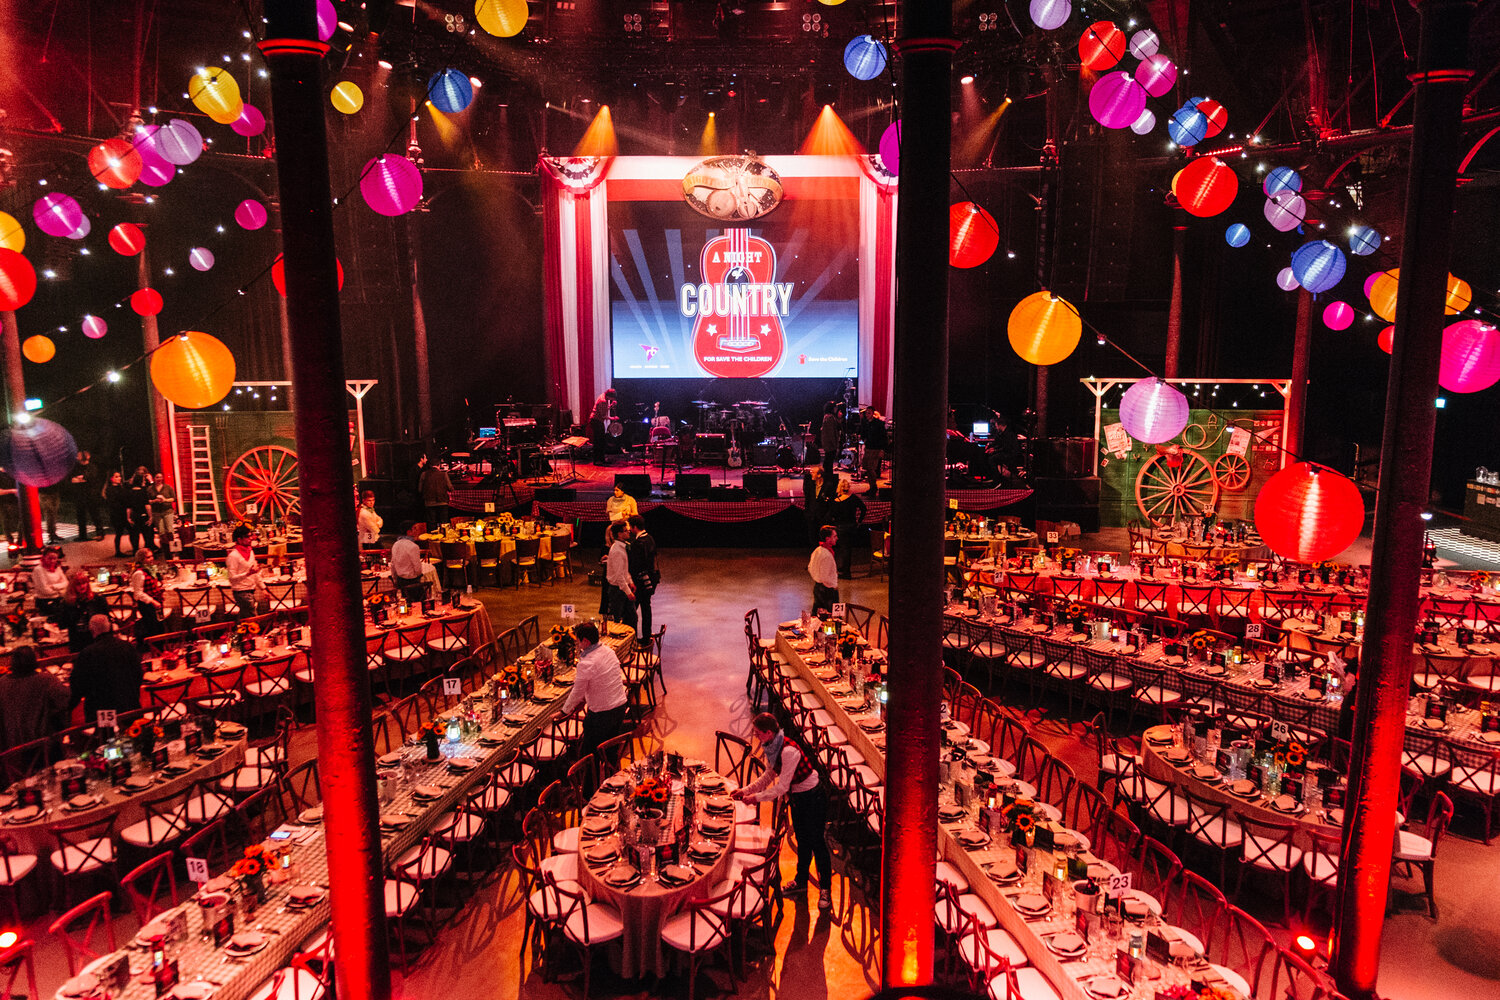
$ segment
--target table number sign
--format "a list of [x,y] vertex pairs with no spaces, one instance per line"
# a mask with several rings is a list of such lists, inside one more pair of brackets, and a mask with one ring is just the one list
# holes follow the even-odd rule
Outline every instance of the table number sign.
[[1281,781],[1281,792],[1300,802],[1303,796],[1304,779],[1302,775],[1291,772],[1283,773]]
[[210,880],[208,861],[203,858],[189,857],[185,859],[188,878],[193,882],[201,884]]
[[1326,674],[1319,672],[1314,672],[1308,674],[1308,690],[1321,696],[1326,696],[1327,691],[1328,679]]
[[196,753],[203,745],[203,734],[199,731],[195,729],[193,730],[184,730],[183,737],[184,748],[187,753]]
[[576,617],[575,605],[571,604],[561,604],[561,617],[565,620],[570,620]]
[[957,498],[951,498],[947,500],[948,509],[958,511],[959,505]]
[[101,709],[96,712],[96,727],[102,729],[109,729],[114,730],[117,726],[117,711],[112,709]]
[[1112,897],[1119,897],[1129,892],[1133,885],[1133,873],[1129,872],[1110,874],[1107,884],[1107,892]]
[[442,685],[444,696],[453,697],[459,697],[463,695],[462,686],[462,679],[455,677],[444,677]]
[[484,512],[487,514],[492,514],[496,512],[496,507],[494,502],[484,502]]
[[1272,738],[1279,742],[1287,741],[1290,737],[1290,727],[1286,722],[1277,720],[1271,723],[1271,730]]
[[1346,799],[1346,788],[1342,785],[1332,785],[1324,790],[1323,797],[1323,803],[1326,809],[1344,808]]
[[835,618],[842,619],[846,617],[847,613],[847,603],[839,602],[833,604],[832,614]]
[[1046,542],[1049,544],[1057,544],[1060,540],[1060,534],[1056,531],[1048,531],[1046,534]]
[[1280,662],[1273,659],[1267,659],[1263,665],[1263,679],[1272,683],[1280,683],[1282,672]]
[[1263,627],[1261,623],[1253,623],[1246,623],[1245,630],[1245,639],[1261,639],[1263,632]]
[[1054,832],[1046,826],[1037,825],[1034,829],[1034,837],[1033,846],[1038,850],[1052,852],[1055,847],[1055,841]]

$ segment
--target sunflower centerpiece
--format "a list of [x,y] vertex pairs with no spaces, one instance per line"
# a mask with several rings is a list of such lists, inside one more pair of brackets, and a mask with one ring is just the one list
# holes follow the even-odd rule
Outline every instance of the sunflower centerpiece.
[[655,776],[647,776],[634,787],[630,799],[638,825],[638,843],[645,845],[659,844],[668,829],[667,810],[671,800],[671,788],[664,780]]
[[546,645],[554,651],[556,661],[565,668],[570,669],[576,666],[578,658],[577,641],[571,629],[562,625],[555,625],[551,630]]

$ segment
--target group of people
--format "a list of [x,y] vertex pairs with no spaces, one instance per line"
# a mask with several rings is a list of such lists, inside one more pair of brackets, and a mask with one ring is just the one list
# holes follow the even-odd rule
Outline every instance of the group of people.
[[6,749],[51,735],[66,727],[73,708],[82,703],[84,721],[91,722],[102,708],[122,712],[140,707],[140,692],[143,676],[140,653],[134,645],[117,634],[107,610],[90,614],[83,626],[88,639],[75,654],[72,673],[67,683],[40,666],[35,646],[17,645],[12,652],[9,674],[0,675],[0,742]]
[[[128,479],[121,471],[108,472],[94,462],[88,450],[79,450],[73,467],[60,483],[38,490],[41,518],[48,544],[59,544],[58,524],[64,497],[73,505],[78,540],[101,540],[113,532],[115,556],[125,556],[122,545],[128,538],[131,553],[143,546],[168,547],[177,527],[177,494],[161,472],[152,474],[146,466],[138,466]],[[5,502],[0,502],[0,528],[9,542],[14,545],[19,526],[12,481],[4,483]]]
[[825,479],[833,479],[840,456],[846,447],[855,447],[857,451],[855,478],[868,482],[873,490],[876,486],[883,468],[885,454],[889,446],[889,432],[884,416],[872,406],[866,405],[852,412],[842,402],[830,401],[825,406],[820,426],[818,443],[822,453],[821,470]]
[[611,498],[605,501],[611,520],[606,530],[606,548],[603,561],[605,569],[599,613],[636,628],[642,643],[648,642],[652,634],[652,598],[660,582],[655,540],[647,531],[644,518],[639,512],[634,500],[617,485]]

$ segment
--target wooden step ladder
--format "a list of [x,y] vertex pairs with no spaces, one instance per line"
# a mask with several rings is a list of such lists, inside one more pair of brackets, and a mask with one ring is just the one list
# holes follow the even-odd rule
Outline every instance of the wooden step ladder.
[[211,457],[210,438],[210,427],[193,423],[189,427],[190,497],[192,504],[192,524],[216,523],[219,519],[219,508],[216,487],[216,478]]

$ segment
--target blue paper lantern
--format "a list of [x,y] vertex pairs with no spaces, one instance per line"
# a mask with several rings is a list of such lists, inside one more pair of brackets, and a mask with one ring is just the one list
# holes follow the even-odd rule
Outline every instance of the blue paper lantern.
[[847,71],[856,79],[866,81],[876,78],[885,70],[888,60],[886,48],[883,43],[868,34],[862,34],[851,39],[845,48],[843,59]]
[[1236,248],[1244,247],[1252,236],[1248,227],[1241,223],[1234,223],[1227,228],[1225,238],[1229,246]]
[[1272,169],[1268,174],[1263,184],[1263,190],[1267,197],[1271,197],[1284,190],[1296,193],[1302,190],[1302,180],[1298,172],[1289,167],[1279,166]]
[[1293,275],[1304,289],[1315,294],[1331,289],[1342,279],[1346,269],[1346,262],[1343,252],[1333,244],[1325,240],[1309,241],[1296,250],[1291,256],[1291,268]]
[[1373,254],[1380,246],[1383,240],[1381,234],[1373,228],[1365,225],[1356,225],[1350,229],[1349,246],[1352,253],[1361,256]]
[[469,78],[457,69],[447,68],[433,75],[428,84],[429,101],[440,111],[450,114],[462,112],[469,106],[473,99],[473,89]]
[[1167,123],[1168,134],[1172,141],[1179,146],[1186,147],[1194,146],[1205,139],[1209,125],[1208,119],[1191,100],[1182,106]]
[[71,470],[77,455],[77,446],[71,434],[59,424],[43,418],[37,418],[24,425],[14,426],[0,433],[0,465],[18,482],[24,485],[39,488],[52,486],[64,479]]

